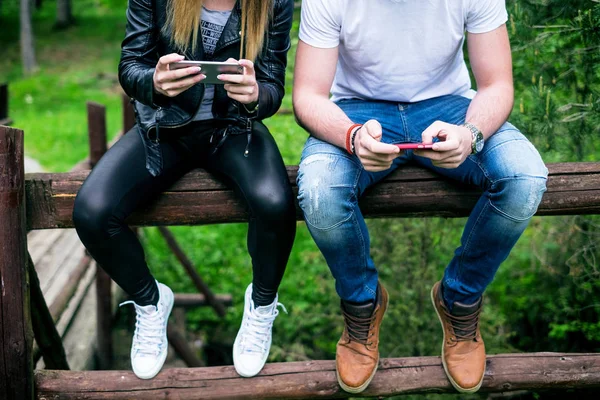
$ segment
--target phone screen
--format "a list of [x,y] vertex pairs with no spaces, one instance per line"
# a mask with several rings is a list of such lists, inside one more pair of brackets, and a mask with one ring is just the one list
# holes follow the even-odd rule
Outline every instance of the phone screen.
[[396,143],[393,145],[395,145],[401,150],[405,150],[424,149],[431,149],[433,145],[434,144],[414,143]]
[[236,63],[218,62],[183,60],[185,61],[175,62],[168,65],[170,70],[192,67],[200,67],[202,72],[199,72],[207,77],[201,83],[216,84],[225,84],[226,82],[220,80],[216,77],[221,74],[243,74],[243,67]]

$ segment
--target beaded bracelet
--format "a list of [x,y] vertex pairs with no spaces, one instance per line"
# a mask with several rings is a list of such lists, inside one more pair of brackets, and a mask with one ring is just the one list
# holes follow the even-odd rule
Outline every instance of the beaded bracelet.
[[362,127],[362,124],[352,124],[348,129],[346,135],[346,149],[349,154],[354,154],[354,140],[356,133],[359,129],[356,129],[356,131],[352,131],[357,127]]

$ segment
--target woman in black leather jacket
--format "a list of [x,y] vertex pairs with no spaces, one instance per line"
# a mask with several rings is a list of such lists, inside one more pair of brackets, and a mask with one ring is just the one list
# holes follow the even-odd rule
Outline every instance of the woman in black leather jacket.
[[[277,293],[290,253],[295,234],[295,211],[294,198],[283,161],[274,139],[261,121],[275,113],[281,105],[293,12],[293,0],[128,0],[126,37],[122,44],[119,78],[123,88],[133,101],[137,125],[112,147],[94,168],[80,190],[75,202],[73,217],[80,238],[95,259],[129,296],[136,309],[137,319],[131,352],[132,369],[139,378],[150,379],[160,371],[167,354],[166,325],[173,303],[173,294],[167,286],[154,280],[147,266],[142,245],[124,221],[133,211],[166,189],[188,171],[196,167],[202,167],[220,177],[246,201],[250,216],[247,244],[253,267],[253,280],[246,290],[243,320],[234,345],[234,365],[241,376],[253,376],[262,369],[270,349],[272,324],[279,312]],[[172,70],[170,64],[184,59],[206,61],[236,61],[243,67],[243,75],[219,75],[224,84],[209,85],[201,82],[206,78],[197,67]]]

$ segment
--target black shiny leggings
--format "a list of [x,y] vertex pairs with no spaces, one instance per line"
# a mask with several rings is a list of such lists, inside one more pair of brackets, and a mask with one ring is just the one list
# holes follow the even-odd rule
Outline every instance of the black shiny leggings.
[[[195,167],[202,167],[220,177],[246,201],[250,215],[247,244],[253,267],[253,298],[256,307],[271,304],[275,297],[290,254],[296,231],[294,197],[280,152],[272,136],[262,123],[255,123],[248,155],[243,154],[248,142],[245,134],[228,136],[215,153],[215,144],[209,142],[215,126],[212,122],[195,122],[177,130],[162,129],[163,137],[169,135],[169,139],[160,143],[163,156],[163,172],[155,178],[146,170],[144,145],[136,126],[115,144],[102,158],[85,181],[76,198],[73,214],[74,223],[79,236],[90,253],[120,287],[139,305],[155,304],[158,299],[157,287],[146,263],[143,249],[137,237],[125,223],[126,218],[137,208],[165,190],[184,174]],[[232,241],[231,246],[240,245]]]

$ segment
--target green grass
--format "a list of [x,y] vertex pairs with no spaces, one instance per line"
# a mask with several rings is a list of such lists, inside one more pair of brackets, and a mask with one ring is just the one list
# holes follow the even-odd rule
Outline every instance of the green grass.
[[43,167],[49,171],[67,171],[78,161],[86,157],[88,149],[86,109],[86,101],[95,101],[107,107],[107,130],[110,138],[121,129],[120,88],[117,76],[120,42],[123,36],[125,24],[123,8],[111,9],[96,1],[81,1],[73,2],[77,25],[62,31],[53,31],[55,6],[54,2],[45,1],[42,9],[34,14],[35,45],[39,71],[28,77],[22,76],[18,42],[18,17],[8,8],[0,18],[3,27],[0,45],[5,50],[0,61],[0,82],[9,82],[9,114],[14,122],[13,126],[25,130],[25,150],[27,155],[39,160]]

